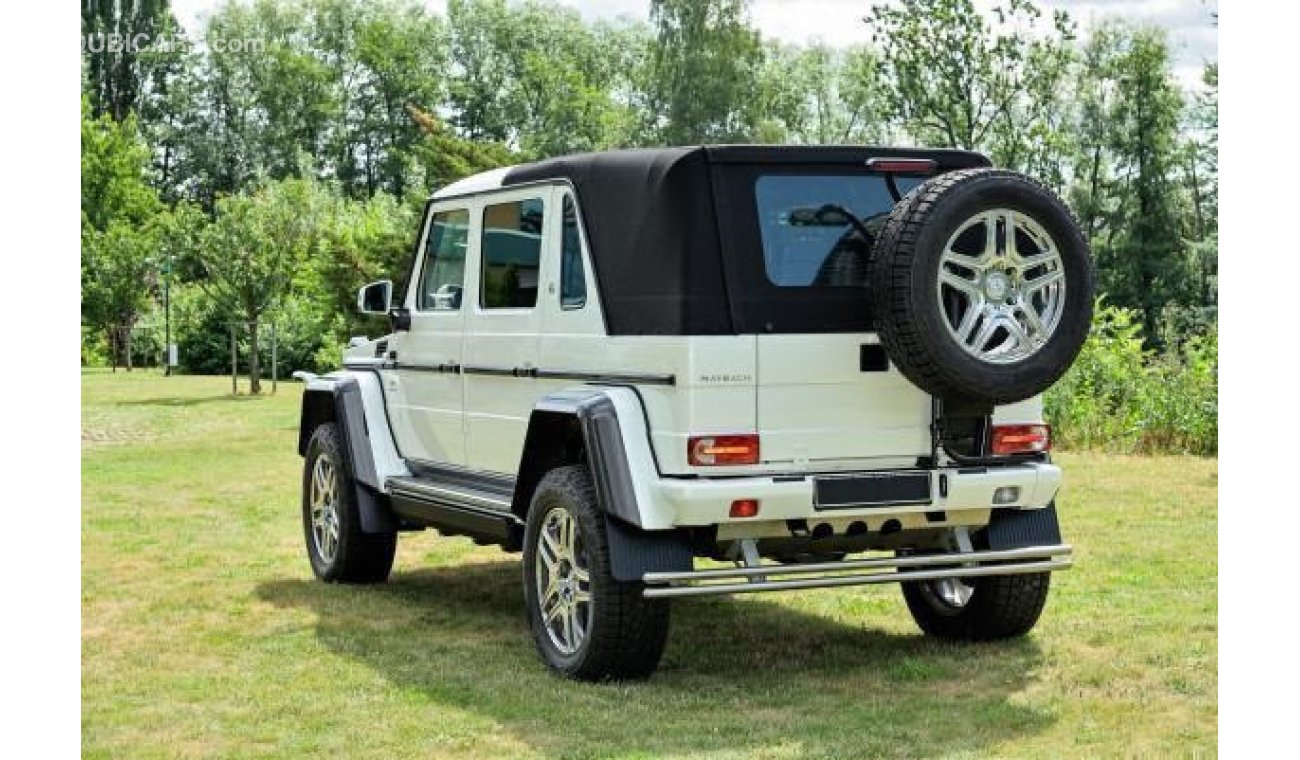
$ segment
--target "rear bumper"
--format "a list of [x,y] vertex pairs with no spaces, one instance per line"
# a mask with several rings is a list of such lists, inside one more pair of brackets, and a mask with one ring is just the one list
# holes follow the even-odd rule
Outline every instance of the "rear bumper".
[[[874,518],[940,511],[953,512],[998,508],[1035,509],[1047,506],[1055,496],[1061,482],[1061,469],[1049,463],[1029,463],[1012,466],[981,468],[944,468],[931,471],[930,498],[923,503],[885,504],[819,510],[814,504],[814,475],[689,479],[662,478],[657,485],[661,503],[673,517],[674,527],[702,526],[732,523],[752,523],[753,519],[729,517],[730,504],[735,500],[756,499],[760,502],[759,520]],[[1013,501],[994,504],[994,492],[1004,487],[1019,488],[1018,496]]]
[[642,579],[646,586],[642,594],[648,598],[735,594],[958,578],[1048,572],[1071,567],[1072,549],[1069,545],[1057,544],[995,551],[981,551],[918,556],[904,556],[790,565],[766,564],[760,566],[646,573]]

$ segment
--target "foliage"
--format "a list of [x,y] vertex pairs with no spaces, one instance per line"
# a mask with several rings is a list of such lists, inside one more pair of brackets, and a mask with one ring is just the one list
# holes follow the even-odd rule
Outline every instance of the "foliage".
[[1060,111],[1061,84],[1071,61],[1072,24],[1063,12],[1053,16],[1052,34],[1042,34],[1040,12],[1029,0],[1006,0],[992,8],[997,25],[976,11],[973,0],[905,0],[899,4],[875,5],[867,21],[885,66],[879,81],[892,117],[924,144],[968,149],[991,148],[999,165],[1040,171],[1052,163],[1037,152],[1049,148],[1057,131],[1049,120]]
[[1046,415],[1058,444],[1070,449],[1099,449],[1129,453],[1160,451],[1199,454],[1217,454],[1217,333],[1213,330],[1189,338],[1177,351],[1157,356],[1144,346],[1139,315],[1131,310],[1099,304],[1091,333],[1077,362],[1045,396]]
[[260,393],[260,330],[264,314],[283,303],[296,268],[308,260],[318,244],[329,197],[316,184],[308,180],[284,180],[268,183],[255,192],[222,199],[218,202],[216,219],[198,229],[193,253],[203,274],[196,281],[212,300],[219,312],[239,319],[249,330],[249,375],[252,394]]
[[651,139],[670,145],[735,141],[745,138],[754,122],[754,114],[747,109],[751,83],[762,61],[761,40],[746,18],[746,3],[742,0],[652,0],[649,13],[657,32],[650,49],[647,117]]
[[153,258],[157,244],[156,215],[161,208],[155,192],[144,179],[149,152],[138,137],[135,119],[129,117],[118,123],[107,115],[92,117],[88,98],[83,98],[81,120],[81,257],[82,325],[102,335],[111,363],[131,365],[131,329],[148,307],[157,263]]

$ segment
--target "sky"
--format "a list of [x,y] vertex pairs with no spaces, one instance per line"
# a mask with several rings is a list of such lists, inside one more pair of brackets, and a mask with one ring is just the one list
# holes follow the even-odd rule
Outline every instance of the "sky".
[[[1174,47],[1176,76],[1188,87],[1198,85],[1203,64],[1218,59],[1218,35],[1210,14],[1218,9],[1218,0],[1038,0],[1037,4],[1045,10],[1064,9],[1085,28],[1092,21],[1115,15],[1136,22],[1156,25],[1167,29]],[[869,34],[860,19],[869,12],[873,0],[751,0],[751,19],[764,36],[792,43],[805,43],[816,39],[837,47],[867,40]],[[556,0],[560,3],[577,8],[587,19],[629,17],[642,20],[648,17],[649,0]],[[172,5],[179,19],[189,28],[194,28],[196,19],[220,4],[222,0],[173,0]],[[440,13],[445,10],[446,0],[422,0]],[[995,4],[995,0],[975,0],[975,6],[986,9]]]

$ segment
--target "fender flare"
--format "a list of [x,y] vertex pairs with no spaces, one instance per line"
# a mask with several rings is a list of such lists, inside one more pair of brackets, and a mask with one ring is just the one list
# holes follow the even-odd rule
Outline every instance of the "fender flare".
[[577,388],[543,396],[535,405],[529,421],[512,500],[512,510],[521,520],[526,518],[534,490],[546,473],[559,465],[585,463],[592,474],[599,509],[604,513],[613,576],[620,581],[639,581],[646,572],[692,570],[693,554],[689,533],[672,527],[668,518],[654,511],[654,493],[644,474],[648,469],[657,473],[646,430],[640,398],[632,387],[609,386]]
[[318,426],[327,422],[334,422],[343,440],[343,453],[348,469],[352,474],[362,531],[366,533],[387,533],[399,530],[402,525],[392,510],[385,488],[386,477],[396,474],[406,474],[404,465],[400,465],[400,472],[387,472],[394,469],[391,457],[376,457],[375,448],[382,447],[386,437],[387,447],[396,453],[386,419],[379,420],[373,412],[367,415],[366,392],[381,393],[377,377],[369,374],[340,373],[327,376],[307,378],[301,408],[298,447],[299,454],[305,457],[311,437]]

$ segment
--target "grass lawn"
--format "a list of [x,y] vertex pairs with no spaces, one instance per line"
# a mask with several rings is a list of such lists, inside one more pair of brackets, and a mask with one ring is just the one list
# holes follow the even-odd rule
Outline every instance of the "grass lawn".
[[428,532],[403,536],[392,582],[367,589],[315,583],[303,553],[299,509],[300,460],[295,451],[300,384],[283,382],[274,398],[231,397],[228,379],[94,371],[82,378],[82,743],[88,757],[595,757],[1185,757],[1214,755],[1217,731],[1217,462],[1213,459],[1060,454],[1068,481],[1060,503],[1065,538],[1076,546],[1076,568],[1057,575],[1045,616],[1031,637],[1010,643],[956,646],[926,640],[914,628],[896,588],[888,586],[676,602],[669,646],[657,676],[641,685],[595,685],[564,682],[546,673],[525,630],[517,556]]

